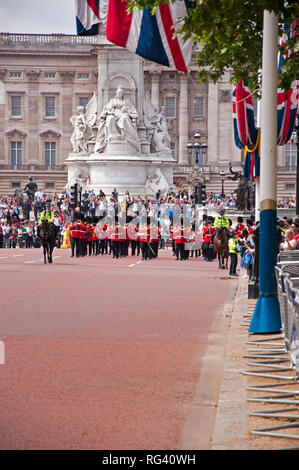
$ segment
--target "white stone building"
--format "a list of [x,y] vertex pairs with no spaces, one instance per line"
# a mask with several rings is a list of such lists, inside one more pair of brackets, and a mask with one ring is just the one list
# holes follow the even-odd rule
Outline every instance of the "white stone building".
[[[65,187],[67,180],[67,169],[65,161],[71,149],[70,138],[73,130],[69,119],[78,105],[85,106],[98,86],[101,55],[101,45],[98,37],[83,37],[68,35],[33,35],[0,33],[0,194],[11,195],[17,187],[24,187],[29,175],[33,176],[39,187],[47,193],[59,192]],[[219,174],[222,169],[228,174],[230,161],[234,170],[240,170],[242,165],[242,153],[234,144],[232,120],[232,87],[229,82],[229,72],[217,83],[199,83],[196,78],[196,64],[192,68],[191,77],[144,60],[144,90],[149,92],[152,102],[156,107],[165,106],[172,151],[178,164],[174,167],[174,183],[180,189],[193,189],[196,182],[203,179],[207,191],[221,192],[221,183]],[[278,149],[278,198],[295,196],[296,155],[295,144],[290,143]],[[200,142],[207,145],[206,152],[186,150],[188,142],[195,142],[194,136],[197,132],[201,135]],[[224,192],[229,195],[238,183],[225,179]]]

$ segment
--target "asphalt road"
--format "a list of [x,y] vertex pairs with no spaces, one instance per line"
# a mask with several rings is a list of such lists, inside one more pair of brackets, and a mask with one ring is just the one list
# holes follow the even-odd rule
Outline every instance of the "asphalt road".
[[70,258],[70,250],[54,250],[53,265],[44,265],[42,253],[40,249],[0,249],[0,278],[1,312],[0,340],[5,344],[5,364],[0,364],[0,449],[128,449],[208,449],[215,411],[215,403],[210,406],[208,397],[216,397],[219,390],[224,355],[219,343],[225,343],[226,320],[225,307],[232,299],[236,288],[236,280],[227,278],[227,271],[218,271],[217,262],[207,263],[202,258],[176,262],[170,249],[160,251],[158,259],[146,261],[133,257],[115,260],[108,256]]

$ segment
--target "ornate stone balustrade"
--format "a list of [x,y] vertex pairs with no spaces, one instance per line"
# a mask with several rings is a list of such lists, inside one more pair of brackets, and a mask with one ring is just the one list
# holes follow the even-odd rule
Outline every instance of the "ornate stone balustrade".
[[10,33],[0,32],[0,43],[4,43],[8,45],[17,43],[38,44],[46,44],[55,45],[60,44],[64,45],[79,44],[99,44],[103,42],[101,36],[80,36],[76,35],[54,34],[32,34]]

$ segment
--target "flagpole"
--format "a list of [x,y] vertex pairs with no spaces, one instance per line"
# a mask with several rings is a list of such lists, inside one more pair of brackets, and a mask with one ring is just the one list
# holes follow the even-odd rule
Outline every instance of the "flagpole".
[[[255,220],[256,222],[260,220],[260,176],[255,177]],[[259,99],[257,103],[257,128],[260,129],[261,127],[261,108],[262,104],[261,103],[261,99]]]
[[259,295],[249,329],[249,333],[279,333],[281,329],[281,323],[275,275],[275,268],[277,253],[277,211],[276,207],[277,193],[277,76],[278,23],[278,18],[274,13],[264,10],[262,76],[262,99],[261,122],[260,204],[259,253],[260,262],[259,267]]

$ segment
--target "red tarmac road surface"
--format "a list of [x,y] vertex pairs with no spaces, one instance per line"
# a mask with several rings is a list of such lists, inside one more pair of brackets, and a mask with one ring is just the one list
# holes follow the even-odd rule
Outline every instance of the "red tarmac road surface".
[[[176,262],[170,249],[160,251],[158,260],[140,261],[140,256],[115,260],[110,256],[71,258],[69,249],[54,250],[53,265],[43,265],[41,249],[0,249],[1,337],[5,348],[5,364],[0,365],[0,449],[92,449],[96,450],[135,449],[189,449],[184,432],[192,420],[192,414],[196,408],[196,391],[201,378],[202,364],[217,317],[223,313],[224,303],[233,299],[236,280],[226,280],[227,271],[218,271],[217,262],[207,263],[202,258]],[[213,384],[205,383],[206,393]],[[198,430],[191,426],[191,434]]]

